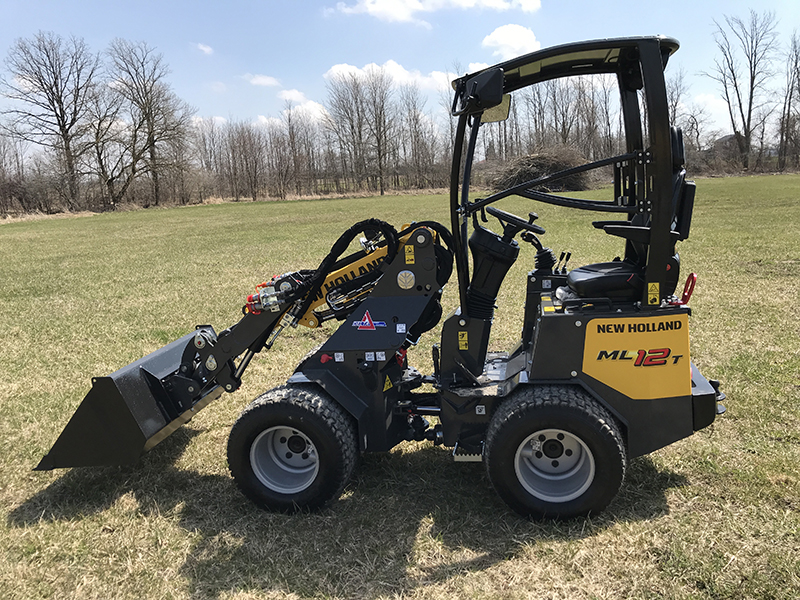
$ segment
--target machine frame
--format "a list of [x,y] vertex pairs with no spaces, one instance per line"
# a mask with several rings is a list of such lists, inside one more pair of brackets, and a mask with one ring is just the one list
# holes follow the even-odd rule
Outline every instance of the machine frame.
[[[718,382],[706,380],[689,360],[689,301],[696,277],[691,275],[681,298],[675,295],[680,264],[675,244],[689,236],[695,187],[686,177],[681,131],[669,126],[664,69],[679,43],[663,36],[577,42],[540,51],[455,79],[452,112],[457,119],[450,187],[450,227],[424,220],[400,230],[374,218],[359,222],[342,235],[316,270],[282,274],[260,285],[244,304],[242,321],[217,334],[209,324],[106,377],[98,378],[56,443],[36,468],[130,464],[224,392],[235,392],[254,355],[272,346],[283,327],[301,325],[312,329],[333,318],[343,322],[324,343],[301,361],[286,384],[265,392],[244,411],[231,431],[227,458],[236,483],[256,504],[274,510],[316,509],[338,496],[349,480],[359,452],[386,452],[405,440],[426,440],[451,448],[455,460],[485,462],[490,481],[509,506],[521,514],[565,518],[600,511],[616,496],[630,459],[665,446],[711,424],[722,408]],[[604,74],[618,78],[626,152],[528,181],[474,200],[470,190],[481,125],[508,117],[510,93],[557,78]],[[532,212],[526,220],[492,206],[511,195],[568,208],[617,214],[617,221],[594,221],[593,226],[624,240],[624,254],[615,260],[568,270],[538,238],[545,232]],[[488,352],[498,290],[521,251],[517,236],[535,250],[534,266],[528,274],[520,342],[508,352]],[[612,200],[585,200],[541,189],[576,172],[610,167],[615,175]],[[445,318],[433,355],[434,373],[425,375],[408,364],[407,350],[440,322],[442,293],[454,269],[460,307]],[[342,258],[349,244],[362,233],[362,250]],[[498,218],[502,234],[485,227],[487,215]]]

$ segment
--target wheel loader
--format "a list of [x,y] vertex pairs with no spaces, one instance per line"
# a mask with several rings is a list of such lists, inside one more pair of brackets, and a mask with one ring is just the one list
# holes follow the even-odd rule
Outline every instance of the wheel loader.
[[[319,509],[341,495],[362,452],[386,452],[407,440],[427,441],[449,448],[455,461],[484,462],[491,485],[512,510],[529,517],[569,518],[602,511],[620,490],[629,460],[654,451],[710,425],[724,410],[718,381],[707,380],[690,361],[689,302],[697,275],[691,274],[679,292],[680,260],[675,246],[689,236],[696,184],[687,179],[681,132],[669,124],[664,69],[679,43],[662,36],[587,41],[545,49],[455,79],[452,113],[457,122],[453,151],[448,224],[422,220],[399,228],[376,219],[361,220],[341,235],[317,269],[283,273],[260,285],[245,299],[242,320],[220,332],[208,324],[108,376],[98,377],[54,445],[35,469],[132,464],[213,400],[237,390],[254,355],[272,347],[285,327],[317,328],[330,319],[341,322],[327,340],[302,360],[287,381],[255,398],[232,426],[227,449],[230,470],[237,487],[259,507],[284,512]],[[483,125],[507,119],[514,94],[555,79],[598,75],[615,77],[619,91],[623,153],[545,175],[478,197],[469,189]],[[566,259],[541,243],[544,230],[533,211],[526,218],[501,210],[494,204],[510,196],[611,217],[591,222],[596,231],[620,238],[620,257],[568,269]],[[520,255],[529,266],[519,343],[504,352],[488,351],[496,301],[503,280]],[[603,199],[591,200],[553,192],[561,179],[597,169],[613,184],[601,191]],[[433,347],[433,373],[423,374],[408,363],[407,350],[442,320],[441,338]],[[445,291],[457,296],[458,308],[444,318],[441,301]],[[361,249],[347,254],[352,241]]]

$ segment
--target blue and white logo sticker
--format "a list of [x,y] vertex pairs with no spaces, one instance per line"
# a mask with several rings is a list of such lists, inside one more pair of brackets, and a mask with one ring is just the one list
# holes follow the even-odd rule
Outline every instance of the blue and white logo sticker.
[[367,309],[361,321],[353,321],[351,325],[361,331],[366,330],[374,331],[379,327],[385,327],[387,326],[385,321],[374,321],[371,316]]

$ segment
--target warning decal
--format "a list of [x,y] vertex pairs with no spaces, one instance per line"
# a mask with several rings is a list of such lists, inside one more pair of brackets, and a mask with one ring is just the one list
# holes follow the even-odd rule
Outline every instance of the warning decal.
[[468,337],[468,331],[458,331],[458,338],[459,350],[469,350]]
[[660,286],[658,282],[653,283],[648,283],[648,305],[655,305],[659,304],[660,300]]

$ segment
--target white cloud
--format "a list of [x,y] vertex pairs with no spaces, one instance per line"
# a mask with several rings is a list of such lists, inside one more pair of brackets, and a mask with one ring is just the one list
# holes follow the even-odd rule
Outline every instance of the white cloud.
[[282,90],[278,95],[279,98],[286,101],[289,101],[296,104],[301,104],[307,101],[305,94],[295,89],[290,90]]
[[[317,122],[321,121],[328,113],[322,104],[307,99],[303,93],[296,90],[288,90],[286,94],[282,91],[279,95],[280,98],[291,102],[291,110],[293,114]],[[282,118],[272,117],[261,115],[257,117],[256,123],[260,125],[269,126],[283,126],[287,115],[288,107],[281,112]],[[297,102],[300,98],[302,101]]]
[[485,69],[489,67],[490,65],[486,63],[469,63],[467,70],[467,73],[474,73]]
[[353,74],[356,75],[362,73],[363,69],[345,63],[341,63],[333,66],[322,76],[326,79],[331,79],[338,76],[345,76]]
[[353,5],[348,5],[343,2],[337,3],[336,10],[345,14],[358,14],[365,13],[380,20],[392,22],[415,22],[422,25],[429,25],[423,21],[417,20],[414,15],[417,12],[423,11],[422,2],[415,0],[359,0]]
[[213,48],[207,45],[201,43],[197,43],[196,48],[206,55],[210,55],[214,52]]
[[262,115],[258,115],[256,122],[259,125],[269,127],[269,126],[276,127],[280,127],[283,125],[283,121],[281,119],[274,117],[269,117]]
[[[292,111],[296,114],[302,115],[314,121],[318,121],[324,118],[327,113],[323,105],[314,101],[308,99],[303,92],[295,89],[283,90],[277,94],[279,98],[289,103]],[[266,123],[273,122],[269,118],[259,116],[259,123]],[[284,109],[282,113],[285,117],[288,109]]]
[[310,119],[314,121],[320,121],[328,114],[324,106],[321,104],[311,100],[306,100],[306,101],[292,108],[294,110],[305,115]]
[[201,126],[207,124],[212,124],[212,123],[216,126],[221,126],[227,123],[227,119],[223,117],[219,116],[206,117],[192,116],[192,122],[197,126]]
[[518,10],[528,13],[536,12],[541,6],[541,0],[357,0],[355,4],[337,3],[335,10],[344,14],[366,14],[381,20],[391,22],[410,22],[430,28],[430,23],[416,17],[421,13],[432,13],[440,10],[451,9],[486,9],[499,11]]
[[[30,78],[17,75],[13,77],[14,86],[25,92],[35,92],[37,89],[36,83]],[[109,82],[109,86],[113,88],[116,81]]]
[[272,87],[276,87],[280,86],[280,82],[275,78],[270,76],[259,74],[252,74],[248,73],[242,76],[251,84],[257,86]]
[[486,48],[494,49],[493,56],[498,56],[503,60],[507,60],[541,49],[541,44],[536,38],[532,30],[517,24],[509,24],[497,28],[482,41],[482,46]]
[[210,84],[211,90],[215,93],[224,93],[227,91],[227,87],[225,83],[216,81]]
[[345,75],[363,75],[374,69],[383,69],[392,79],[395,84],[400,86],[407,85],[416,85],[420,90],[437,91],[449,89],[450,81],[454,78],[452,74],[440,71],[432,71],[426,75],[417,70],[409,70],[393,60],[389,60],[382,65],[371,63],[361,68],[344,63],[334,65],[324,74],[324,78],[329,80],[334,77]]

